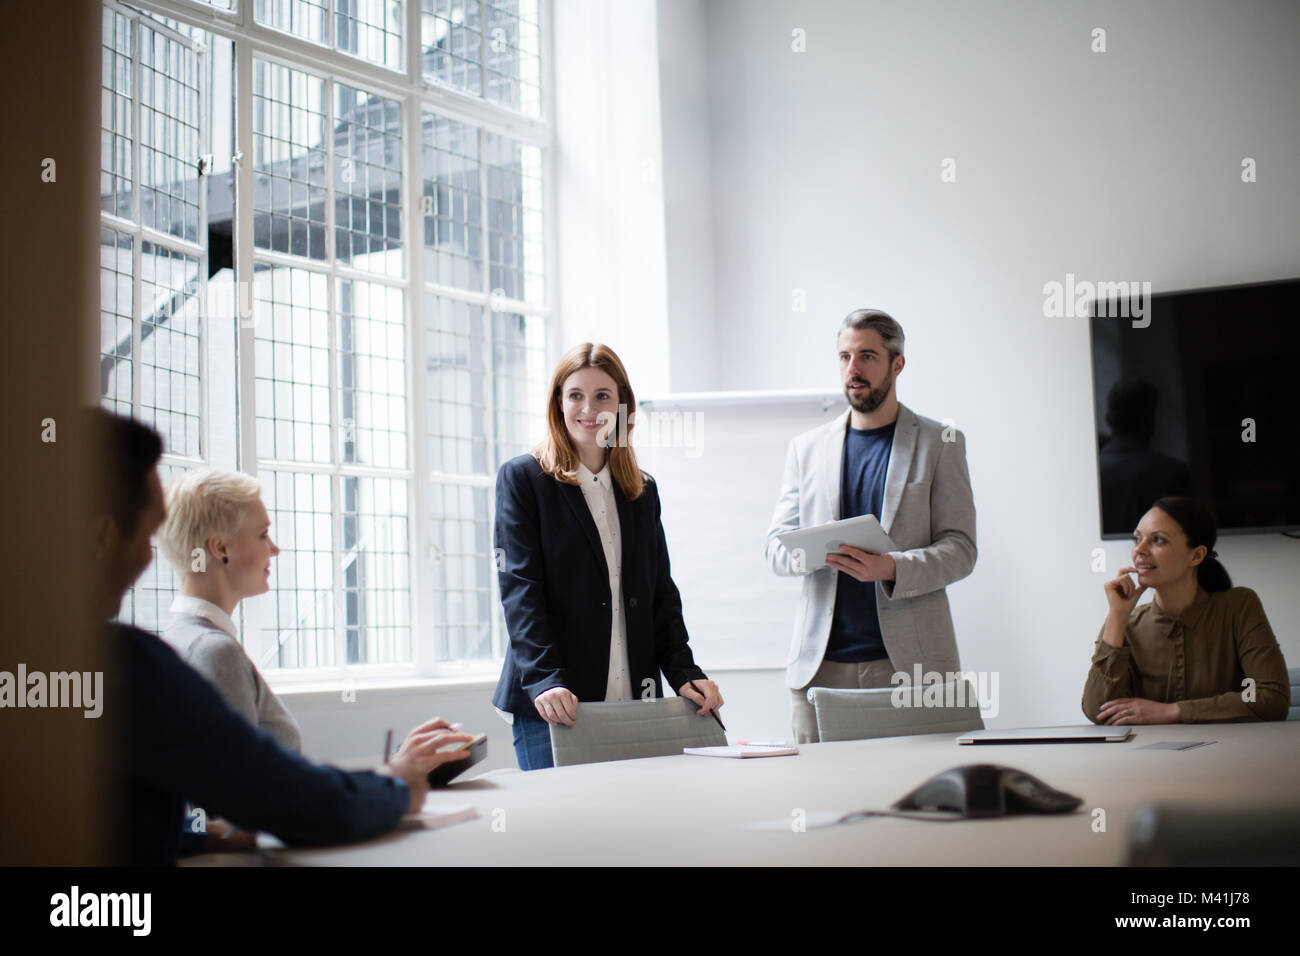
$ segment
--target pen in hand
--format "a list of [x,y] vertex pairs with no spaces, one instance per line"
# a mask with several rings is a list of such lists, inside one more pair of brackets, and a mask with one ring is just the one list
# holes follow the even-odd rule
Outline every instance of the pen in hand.
[[[688,683],[691,688],[692,689],[707,701],[707,697],[698,687],[692,679]],[[724,732],[725,733],[726,729],[716,712],[717,711],[710,710],[710,714]]]
[[381,759],[381,766],[387,764],[391,756],[392,751],[391,747],[392,737],[392,731],[390,727],[387,732],[383,753]]

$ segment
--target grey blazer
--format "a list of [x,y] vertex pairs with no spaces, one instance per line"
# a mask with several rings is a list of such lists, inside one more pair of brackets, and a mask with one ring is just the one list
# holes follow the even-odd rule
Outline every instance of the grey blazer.
[[[943,426],[900,405],[885,483],[880,522],[900,550],[890,553],[896,564],[896,580],[876,583],[878,614],[885,647],[895,671],[913,674],[913,665],[920,664],[923,671],[958,671],[959,658],[945,586],[969,575],[976,561],[976,518],[962,432]],[[780,495],[767,537],[765,557],[775,574],[794,576],[789,552],[776,537],[779,533],[840,519],[841,457],[851,413],[847,411],[841,418],[795,437],[789,446]],[[824,568],[806,574],[787,662],[786,685],[797,689],[809,684],[823,659],[830,635],[838,575],[834,569]]]
[[187,663],[213,684],[227,704],[255,727],[268,733],[285,748],[294,752],[301,752],[300,729],[294,718],[275,695],[241,645],[226,632],[205,618],[188,614],[173,614],[163,637]]

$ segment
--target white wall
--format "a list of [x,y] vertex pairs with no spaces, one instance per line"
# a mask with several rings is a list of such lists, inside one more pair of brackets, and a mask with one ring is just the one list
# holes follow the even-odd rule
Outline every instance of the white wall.
[[[1286,2],[1020,2],[684,0],[557,0],[556,11],[558,345],[599,337],[620,351],[642,397],[674,390],[833,388],[838,380],[832,342],[839,319],[855,306],[879,305],[900,318],[909,338],[899,397],[924,415],[954,419],[965,432],[979,516],[979,561],[972,576],[949,589],[965,668],[999,671],[1002,711],[995,724],[1074,723],[1090,650],[1104,613],[1101,576],[1090,571],[1092,548],[1104,546],[1111,570],[1128,555],[1122,543],[1099,541],[1087,326],[1081,320],[1043,318],[1043,284],[1072,272],[1081,278],[1150,280],[1157,291],[1300,275],[1300,112],[1294,106],[1300,83],[1300,5]],[[389,725],[397,732],[436,712],[493,733],[491,766],[509,765],[509,731],[491,711],[486,686],[359,696],[352,720],[339,722],[337,695],[289,697],[313,757],[370,761]],[[1217,549],[1236,580],[1259,591],[1289,662],[1300,665],[1299,544],[1275,535],[1224,538]],[[774,736],[788,729],[788,702],[778,670],[713,670],[729,700],[724,715],[734,736]],[[664,490],[670,547],[683,519],[728,506],[725,495],[686,476]],[[693,576],[680,579],[697,657],[708,666],[729,650],[713,643],[717,602],[692,600]],[[709,563],[683,543],[672,551],[675,570]],[[734,469],[773,469],[770,441]],[[1259,182],[1239,181],[1243,156],[1258,160]],[[1107,53],[1089,52],[1092,28],[1107,29]],[[940,183],[940,162],[956,159],[957,182]],[[794,28],[806,30],[807,53],[790,51]],[[775,633],[793,625],[794,591],[786,618],[768,623]],[[794,289],[805,291],[807,312],[791,311]],[[705,457],[735,445],[720,440]]]
[[[698,295],[715,310],[716,371],[712,389],[819,388],[837,381],[832,342],[839,318],[856,306],[882,306],[898,318],[908,334],[908,365],[898,382],[900,399],[930,418],[953,418],[965,432],[979,517],[979,560],[973,576],[949,589],[964,667],[1000,671],[1002,710],[997,723],[1075,722],[1090,650],[1104,615],[1103,576],[1090,572],[1091,549],[1104,545],[1112,572],[1128,554],[1123,543],[1099,541],[1087,321],[1043,318],[1043,284],[1071,272],[1081,278],[1150,280],[1157,291],[1300,275],[1300,113],[1294,106],[1300,83],[1300,6],[1292,3],[1123,2],[788,2],[660,0],[661,20],[696,23],[695,45],[707,51],[708,137],[698,144],[698,162],[710,169],[711,285]],[[1279,535],[1222,539],[1218,549],[1235,580],[1259,591],[1289,662],[1300,665],[1299,543]],[[665,130],[689,128],[701,108],[676,79],[662,80]],[[1243,184],[1239,164],[1246,155],[1258,160],[1259,182]],[[1092,28],[1106,29],[1107,53],[1090,52]],[[940,182],[940,163],[955,158],[957,182]],[[806,53],[791,52],[791,30],[806,30]],[[665,150],[689,147],[689,137],[665,133]],[[806,290],[807,312],[791,311],[794,289]],[[673,366],[693,364],[674,347]],[[680,155],[667,169],[691,166]]]
[[662,161],[654,0],[563,0],[555,4],[555,157],[558,279],[555,345],[559,353],[582,341],[602,341],[619,353],[638,392],[645,394],[667,390],[669,370]]

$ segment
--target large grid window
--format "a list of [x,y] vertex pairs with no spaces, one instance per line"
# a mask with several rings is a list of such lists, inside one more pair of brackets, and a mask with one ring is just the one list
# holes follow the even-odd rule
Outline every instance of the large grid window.
[[328,0],[256,0],[254,8],[256,21],[279,30],[316,43],[324,43],[328,9]]
[[[273,572],[274,628],[268,650],[263,650],[257,659],[261,667],[300,668],[320,668],[336,666],[333,523],[332,481],[328,475],[284,472],[264,467],[260,474],[274,538],[281,550]],[[259,649],[268,646],[266,641],[255,641]]]
[[[273,201],[255,209],[261,225],[255,254],[257,450],[263,468],[277,474],[277,520],[293,528],[292,577],[256,626],[272,633],[277,663],[284,668],[410,664],[412,655],[409,523],[410,475],[406,373],[407,343],[401,231],[403,164],[400,102],[310,73],[254,59],[254,86],[261,108],[254,113],[253,133],[262,144],[254,171],[273,184],[259,194]],[[293,237],[328,224],[326,204],[303,210],[292,186],[277,193],[276,182],[298,183],[305,176],[315,184],[333,183],[333,252]],[[371,283],[336,273],[344,266],[391,278]]]
[[405,328],[402,290],[381,284],[341,279],[338,284],[338,302],[340,367],[339,388],[341,407],[343,461],[385,468],[405,468],[407,461],[408,422],[406,405]]
[[255,0],[254,16],[259,23],[310,42],[326,46],[392,70],[402,70],[406,13],[404,0]]
[[101,210],[130,219],[133,187],[134,89],[133,21],[121,13],[106,7],[104,12],[102,55],[101,132]]
[[336,258],[359,268],[392,276],[403,275],[401,216],[402,161],[400,107],[397,102],[340,84],[335,86],[336,226]]
[[139,32],[140,90],[140,220],[146,226],[193,243],[199,242],[199,84],[198,53],[191,43],[142,23]]
[[480,0],[422,0],[422,45],[424,52],[424,70],[429,77],[458,90],[477,96],[482,96],[482,59],[481,6]]
[[536,0],[485,0],[486,15],[487,55],[485,64],[486,96],[488,100],[530,115],[538,115],[541,107],[541,72],[539,6]]
[[347,663],[392,664],[411,660],[411,646],[407,482],[403,481],[345,475],[342,481],[343,491],[342,513],[344,554],[343,565]]
[[[258,27],[247,31],[231,16],[202,17],[203,30],[187,23],[183,8],[169,4],[165,15],[105,0],[101,180],[101,325],[99,391],[104,406],[154,425],[166,439],[163,477],[208,461],[258,474],[278,547],[268,594],[243,601],[235,616],[249,655],[275,678],[436,673],[442,662],[490,662],[506,648],[491,543],[494,477],[499,464],[534,445],[545,426],[547,298],[542,165],[551,135],[541,107],[541,3],[532,0],[245,0]],[[173,570],[156,561],[124,603],[122,618],[160,630],[177,581]],[[423,56],[408,65],[405,39],[411,22],[420,24]],[[209,276],[224,305],[208,301]]]
[[493,314],[493,348],[496,461],[501,462],[518,453],[518,449],[532,446],[542,437],[540,433],[545,418],[547,396],[537,383],[547,381],[546,352],[546,324],[540,316],[520,313],[497,312]]
[[482,215],[480,195],[480,151],[478,130],[471,125],[425,113],[422,118],[423,168],[422,206],[424,228],[424,264],[426,281],[478,291],[483,286]]
[[[160,431],[165,451],[159,474],[164,478],[201,462],[206,454],[203,403],[204,334],[201,308],[206,289],[205,204],[201,195],[199,162],[207,139],[201,96],[206,62],[203,31],[111,3],[104,6],[101,87],[101,308],[98,389],[101,405],[114,413],[134,416]],[[179,583],[174,571],[158,558],[156,547],[154,561],[124,598],[118,619],[156,630],[166,626],[168,607]]]
[[335,17],[335,46],[340,50],[392,69],[400,69],[402,64],[405,9],[403,0],[338,0]]
[[543,243],[541,216],[541,154],[537,148],[524,145],[504,136],[484,134],[486,160],[489,267],[491,289],[508,298],[539,304],[544,300],[542,253]]
[[435,554],[431,589],[442,611],[435,620],[433,631],[436,654],[442,660],[481,660],[500,655],[495,649],[492,624],[496,608],[493,587],[496,572],[491,553],[492,532],[489,488],[453,484],[436,485],[430,497],[429,535]]
[[254,241],[258,248],[321,260],[326,257],[326,161],[324,81],[305,72],[259,60],[254,63],[253,97]]
[[132,355],[134,312],[133,297],[133,236],[104,227],[101,231],[101,322],[100,371],[99,392],[102,404],[106,409],[117,414],[130,415],[132,411],[133,370]]
[[258,264],[255,274],[257,417],[257,442],[259,453],[266,460],[326,463],[331,462],[328,282],[327,275],[309,270]]
[[421,36],[425,74],[430,80],[530,116],[540,115],[542,106],[540,5],[538,0],[421,0]]
[[165,446],[175,454],[200,458],[201,405],[200,384],[200,259],[145,240],[141,245],[140,288],[144,307],[141,321],[139,417],[163,434]]
[[422,118],[425,292],[422,303],[425,351],[427,459],[441,493],[442,510],[431,517],[435,602],[448,609],[434,643],[439,659],[491,658],[504,652],[504,626],[497,613],[494,629],[477,616],[496,570],[488,533],[468,533],[470,526],[486,529],[492,478],[499,464],[535,444],[545,423],[545,318],[527,308],[544,302],[541,150],[513,138],[427,113]]
[[487,420],[488,394],[486,345],[482,305],[446,297],[426,296],[424,307],[428,406],[426,421],[428,431],[430,468],[436,473],[472,475],[488,473]]

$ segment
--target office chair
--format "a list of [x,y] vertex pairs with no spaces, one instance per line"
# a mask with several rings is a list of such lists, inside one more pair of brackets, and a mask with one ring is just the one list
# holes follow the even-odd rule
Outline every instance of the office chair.
[[1130,827],[1125,864],[1131,866],[1300,866],[1300,811],[1293,807],[1272,806],[1249,810],[1224,810],[1203,806],[1156,804],[1143,805],[1136,811]]
[[685,697],[603,703],[579,703],[575,726],[551,725],[549,729],[555,767],[587,763],[681,754],[684,747],[726,745],[726,735],[712,715],[697,716],[697,705]]
[[1286,719],[1289,721],[1294,720],[1300,720],[1300,667],[1289,669],[1290,698],[1291,702]]
[[944,683],[937,692],[941,701],[951,702],[952,706],[925,706],[925,685],[890,688],[849,689],[811,687],[807,697],[815,709],[820,742],[938,733],[961,733],[984,728],[974,687],[968,680]]

